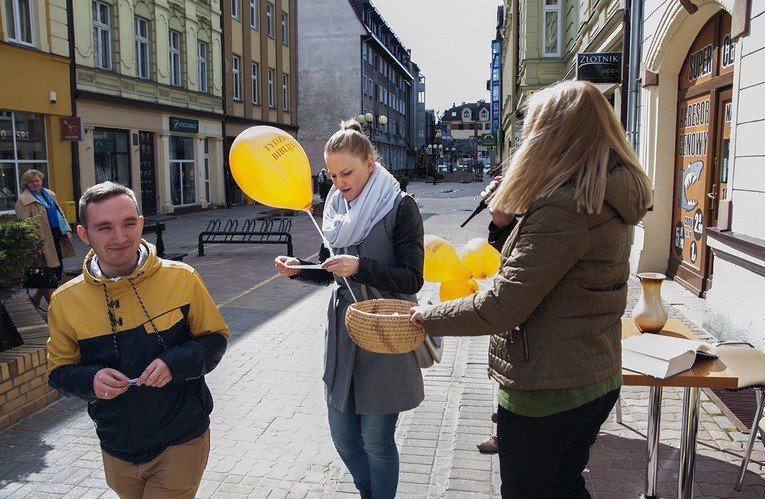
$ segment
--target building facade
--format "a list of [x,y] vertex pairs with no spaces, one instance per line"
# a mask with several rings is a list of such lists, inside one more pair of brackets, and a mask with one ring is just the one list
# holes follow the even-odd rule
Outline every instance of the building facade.
[[[0,94],[0,214],[13,214],[15,202],[24,186],[19,185],[19,180],[24,171],[31,168],[39,170],[45,174],[44,185],[57,193],[59,200],[65,207],[76,198],[71,185],[73,181],[71,135],[69,126],[76,126],[72,120],[72,97],[69,76],[70,62],[67,29],[67,6],[65,0],[10,0],[0,4],[0,66],[2,70],[2,90]],[[75,222],[70,211],[67,215],[70,222]],[[79,136],[79,130],[74,130],[75,136]]]
[[228,152],[234,139],[243,131],[251,126],[266,125],[280,128],[295,136],[298,130],[297,115],[297,0],[223,0],[223,39],[225,120],[223,126],[225,133],[224,159],[227,184],[227,204],[246,200],[240,189],[236,186],[231,177],[228,162]]
[[765,175],[761,175],[765,149],[761,137],[765,114],[761,99],[765,84],[765,75],[762,71],[765,43],[765,6],[762,2],[725,0],[599,2],[527,1],[505,1],[503,75],[512,81],[503,85],[505,148],[510,154],[520,142],[524,103],[535,90],[559,80],[576,77],[576,54],[596,52],[622,52],[622,84],[599,85],[626,126],[627,134],[654,186],[654,207],[635,229],[631,258],[632,272],[659,271],[705,299],[704,325],[722,339],[744,340],[765,347],[765,310],[759,305],[765,284],[765,226],[759,218],[759,209],[765,202]]
[[299,40],[299,62],[300,142],[308,154],[314,176],[324,167],[323,145],[338,128],[340,122],[360,115],[369,117],[363,124],[379,154],[383,165],[393,173],[413,174],[420,123],[418,108],[420,76],[416,64],[412,63],[409,52],[370,2],[359,0],[299,0],[298,5],[300,19]]
[[662,269],[687,288],[706,298],[704,324],[724,339],[746,340],[761,347],[765,347],[765,311],[761,305],[762,290],[765,286],[765,227],[759,216],[759,209],[765,204],[764,145],[761,139],[765,114],[761,96],[765,88],[765,74],[762,70],[765,44],[765,4],[746,0],[732,1],[697,0],[693,2],[645,2],[640,13],[642,85],[640,115],[640,159],[654,179],[656,194],[655,206],[636,235],[639,269]]
[[445,111],[441,119],[441,126],[442,134],[441,141],[447,161],[446,164],[451,172],[459,166],[468,166],[472,167],[479,162],[488,168],[491,164],[490,150],[485,140],[485,136],[493,137],[491,126],[491,104],[483,100],[473,103],[463,103],[459,105],[454,105]]
[[84,136],[78,147],[80,191],[100,181],[111,180],[129,186],[136,192],[143,213],[147,215],[202,208],[224,202],[223,149],[223,100],[221,46],[222,40],[220,3],[216,1],[151,2],[139,1],[93,0],[89,9],[73,9],[74,69],[77,114],[82,120]]

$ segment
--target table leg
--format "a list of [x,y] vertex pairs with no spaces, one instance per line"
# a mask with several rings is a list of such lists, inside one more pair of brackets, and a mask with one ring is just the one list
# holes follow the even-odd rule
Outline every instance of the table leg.
[[694,387],[684,389],[683,415],[680,454],[680,464],[677,494],[679,499],[691,499],[693,496],[693,491],[698,430],[699,408],[699,389]]
[[646,472],[643,498],[650,499],[657,497],[658,460],[659,438],[659,433],[661,414],[662,386],[651,386],[649,389],[649,397],[648,416],[646,440],[647,445],[646,462]]

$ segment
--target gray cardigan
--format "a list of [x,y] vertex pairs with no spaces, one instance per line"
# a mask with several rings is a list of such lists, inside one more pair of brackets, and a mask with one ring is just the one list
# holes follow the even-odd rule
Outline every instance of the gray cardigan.
[[[424,397],[422,374],[413,353],[395,354],[380,354],[367,351],[357,346],[348,335],[344,320],[347,308],[353,301],[343,278],[329,280],[324,270],[303,270],[298,279],[318,284],[336,283],[328,308],[328,322],[325,334],[325,365],[324,380],[327,403],[342,412],[353,409],[358,414],[376,415],[400,412],[417,407]],[[422,268],[424,263],[423,228],[421,216],[413,199],[402,193],[388,214],[374,226],[369,235],[357,246],[346,248],[333,248],[335,254],[352,254],[360,257],[360,272],[348,280],[358,301],[380,296],[416,301],[416,293],[422,285]],[[348,396],[353,385],[356,408],[347,408]]]

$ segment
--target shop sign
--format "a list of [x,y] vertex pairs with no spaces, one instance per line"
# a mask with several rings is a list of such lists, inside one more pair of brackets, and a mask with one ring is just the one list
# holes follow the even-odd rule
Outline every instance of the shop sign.
[[199,129],[199,124],[198,120],[174,117],[169,117],[169,130],[174,132],[193,133],[198,133]]
[[59,118],[60,134],[60,140],[65,141],[82,141],[82,131],[81,118],[75,116],[73,117],[63,117]]
[[485,133],[481,135],[481,145],[485,147],[492,147],[496,145],[496,143],[494,135],[490,133]]
[[593,83],[621,83],[621,65],[622,56],[621,52],[604,52],[600,53],[581,53],[577,54],[577,80],[589,81]]

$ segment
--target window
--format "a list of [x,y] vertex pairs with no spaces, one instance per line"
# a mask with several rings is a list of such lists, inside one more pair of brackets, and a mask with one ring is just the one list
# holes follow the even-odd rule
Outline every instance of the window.
[[469,109],[465,109],[462,113],[462,119],[465,120],[470,120],[471,118],[471,113]]
[[250,0],[250,25],[252,29],[259,30],[259,0]]
[[231,0],[231,15],[233,19],[239,20],[240,18],[240,0]]
[[47,175],[46,135],[43,115],[19,112],[0,111],[0,212],[9,212],[14,210],[18,196],[25,186],[17,185],[21,175],[28,169],[33,168],[39,170]]
[[287,14],[283,12],[281,15],[282,43],[285,45],[288,45],[288,21]]
[[181,86],[181,50],[180,33],[171,29],[169,32],[169,51],[170,73],[170,84],[174,86]]
[[94,162],[96,178],[96,182],[113,181],[127,186],[131,185],[129,150],[129,131],[125,130],[102,128],[94,128],[93,133]]
[[274,84],[275,86],[274,77],[275,71],[272,69],[268,69],[267,81],[268,87],[268,106],[272,108],[276,108],[275,95],[275,91]]
[[197,60],[198,64],[198,88],[199,92],[206,93],[208,92],[208,45],[204,42],[198,42],[197,52],[198,52]]
[[252,102],[254,104],[260,104],[259,85],[259,63],[252,63],[251,72],[251,82],[252,90],[251,88]]
[[241,92],[241,77],[240,73],[241,65],[241,61],[240,56],[236,55],[232,55],[232,79],[233,99],[239,101],[242,99]]
[[111,39],[110,16],[110,9],[109,5],[96,1],[92,2],[93,18],[93,33],[95,61],[95,66],[104,69],[111,69],[112,65],[111,56]]
[[29,45],[33,44],[32,0],[5,0],[7,21],[6,25],[8,36],[10,41],[22,44]]
[[177,136],[170,136],[170,177],[171,199],[174,206],[194,204],[196,201],[196,195],[194,153],[193,137]]
[[136,54],[136,75],[138,78],[149,79],[149,44],[148,21],[139,17],[135,17],[135,32]]
[[285,73],[282,77],[282,108],[285,112],[289,110],[289,77]]
[[273,5],[270,3],[266,3],[266,13],[267,31],[267,35],[272,38],[274,38],[274,28],[273,9]]
[[556,57],[560,56],[560,8],[560,0],[544,0],[543,25],[543,35],[544,51],[543,55],[547,57]]

